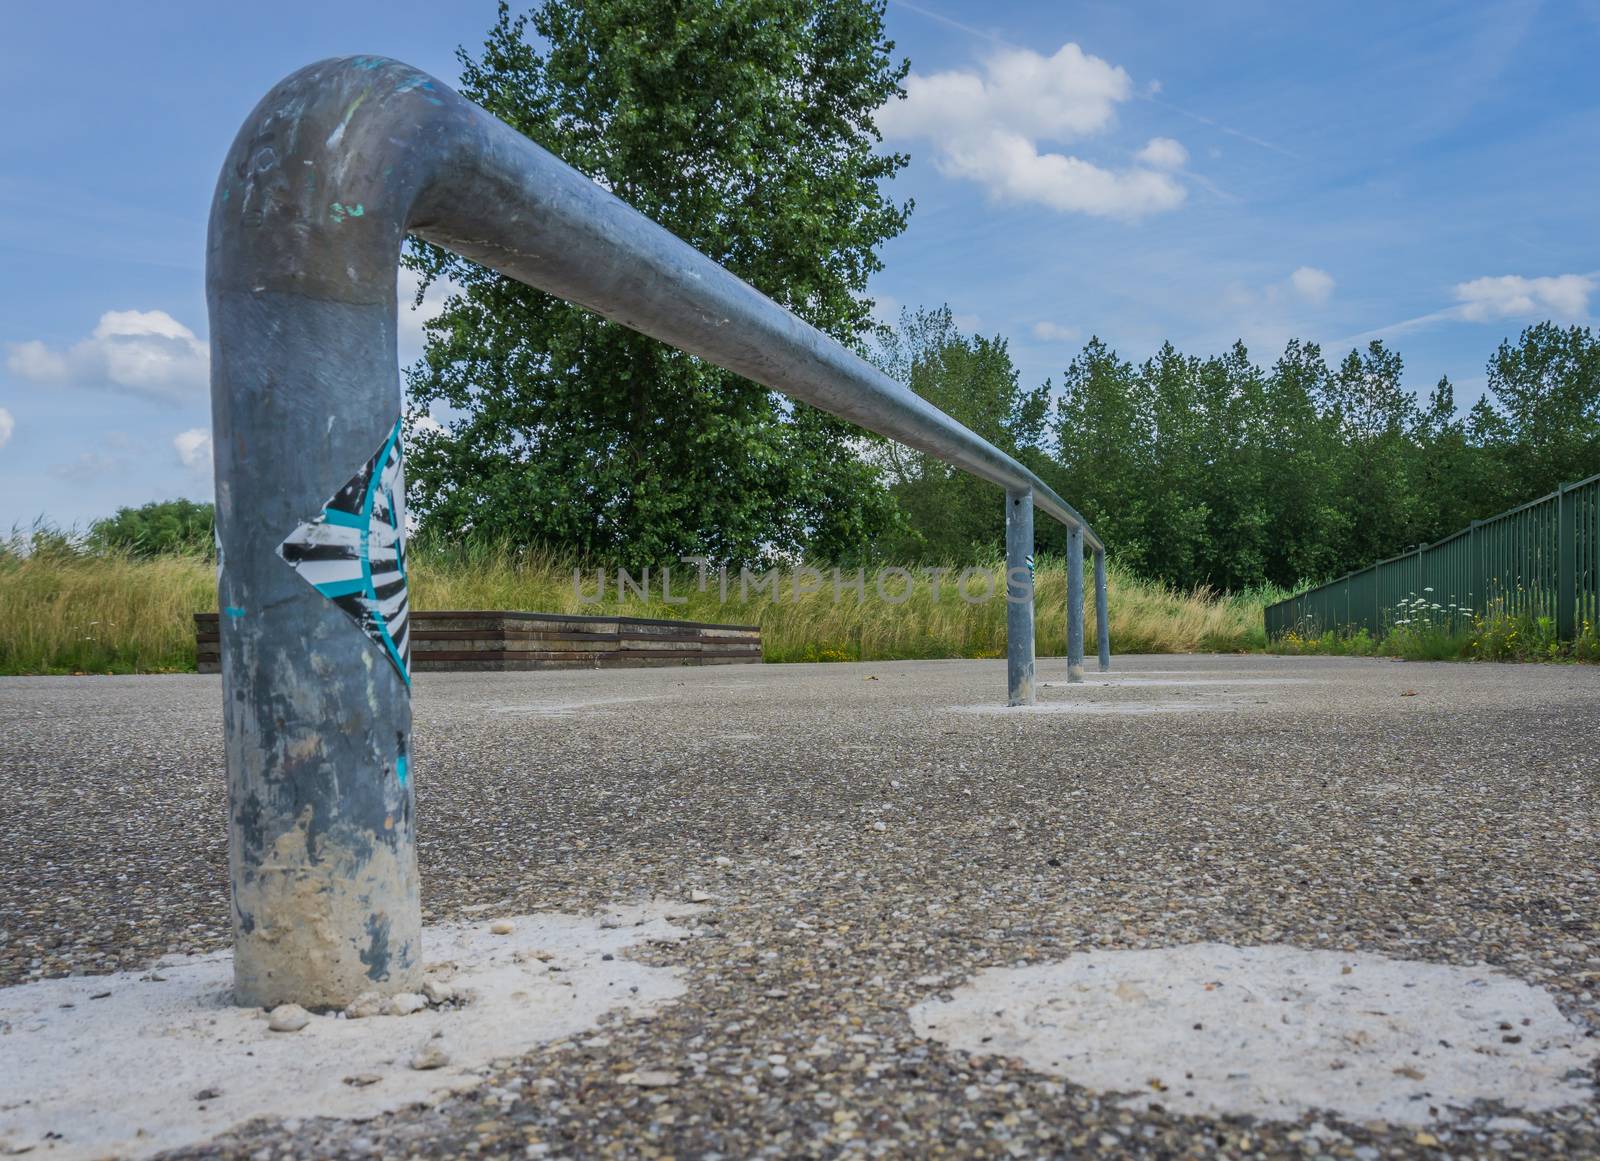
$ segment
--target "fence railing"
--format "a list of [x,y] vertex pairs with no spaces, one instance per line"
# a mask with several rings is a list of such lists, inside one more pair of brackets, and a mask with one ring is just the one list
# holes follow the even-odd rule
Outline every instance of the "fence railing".
[[1435,623],[1465,627],[1472,617],[1491,613],[1513,617],[1549,617],[1558,636],[1569,641],[1600,615],[1600,474],[1488,518],[1431,545],[1424,545],[1265,608],[1268,638],[1278,638],[1291,631],[1309,634],[1365,631],[1378,638],[1399,624],[1423,618]]
[[365,56],[315,64],[286,79],[261,101],[229,150],[212,205],[207,258],[219,566],[220,648],[229,779],[236,999],[243,1004],[341,1005],[363,991],[413,989],[420,969],[420,925],[410,772],[410,633],[404,542],[403,424],[396,352],[396,271],[406,236],[414,235],[949,463],[1006,490],[1009,701],[1034,700],[1033,513],[1036,507],[1068,528],[1069,681],[1082,677],[1083,547],[1095,552],[1102,668],[1108,666],[1103,546],[1077,512],[1024,466],[438,81],[396,61]]

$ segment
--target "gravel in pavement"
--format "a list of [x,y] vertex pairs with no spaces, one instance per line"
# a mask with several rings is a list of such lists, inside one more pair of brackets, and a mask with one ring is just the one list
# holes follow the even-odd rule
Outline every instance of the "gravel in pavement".
[[[684,969],[688,994],[650,1019],[616,1018],[584,1040],[549,1044],[491,1070],[473,1092],[366,1122],[256,1122],[191,1155],[249,1158],[415,1156],[685,1157],[890,1156],[1600,1156],[1596,1106],[1531,1114],[1484,1104],[1425,1130],[1311,1114],[1295,1124],[1135,1110],[1007,1059],[958,1054],[913,1033],[906,1010],[988,967],[1048,962],[1087,948],[1146,948],[1205,941],[1359,950],[1455,964],[1485,963],[1550,990],[1567,1017],[1599,1032],[1600,670],[1562,666],[1428,665],[1352,659],[1199,656],[1118,658],[1112,684],[1045,685],[1040,703],[1078,709],[1030,714],[971,712],[1003,698],[1004,662],[921,662],[417,677],[414,750],[426,919],[596,908],[611,902],[708,897],[691,939],[630,954]],[[169,951],[213,951],[229,940],[218,679],[213,677],[0,679],[0,983],[140,966]]]

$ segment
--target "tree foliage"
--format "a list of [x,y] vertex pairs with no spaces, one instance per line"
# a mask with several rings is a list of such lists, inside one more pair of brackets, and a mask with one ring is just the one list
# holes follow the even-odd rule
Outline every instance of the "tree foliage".
[[1488,392],[1472,410],[1469,422],[1472,441],[1483,448],[1493,469],[1477,482],[1482,501],[1504,507],[1552,490],[1559,485],[1600,470],[1596,449],[1600,447],[1600,338],[1587,328],[1543,322],[1525,330],[1516,345],[1503,341],[1488,363]]
[[[1037,471],[1048,462],[1042,445],[1049,405],[1048,386],[1023,390],[1004,338],[963,334],[946,305],[935,310],[903,311],[898,328],[882,330],[873,356],[881,368],[969,429]],[[906,519],[901,529],[880,539],[878,553],[886,559],[935,562],[990,558],[1004,546],[1004,496],[1000,490],[929,455],[886,441],[875,448],[875,460],[883,467],[889,493]]]
[[[545,0],[526,15],[513,16],[504,3],[480,55],[460,53],[465,94],[815,326],[855,346],[870,328],[866,281],[878,268],[877,247],[903,230],[911,206],[890,201],[882,188],[907,159],[880,149],[872,113],[898,94],[907,69],[883,34],[883,0]],[[894,522],[894,510],[847,424],[439,249],[421,246],[412,260],[428,279],[446,275],[459,288],[431,330],[424,361],[408,375],[413,420],[435,403],[449,409],[445,431],[416,430],[409,462],[414,508],[434,535],[480,534],[524,543],[541,542],[623,562],[654,563],[695,551],[737,563],[803,549],[835,557],[857,554]]]
[[1200,360],[1168,346],[1137,369],[1094,338],[1067,369],[1053,418],[1055,455],[1066,482],[1058,489],[1078,506],[1126,566],[1179,585],[1235,589],[1267,582],[1286,586],[1329,577],[1455,532],[1470,522],[1600,471],[1600,340],[1588,329],[1540,323],[1500,346],[1488,365],[1488,391],[1463,419],[1450,381],[1442,378],[1423,400],[1404,386],[1401,355],[1378,341],[1330,366],[1317,345],[1293,340],[1269,370],[1258,368],[1240,343],[1224,355]]
[[147,503],[140,507],[121,507],[112,516],[95,521],[91,526],[87,542],[94,549],[119,551],[143,557],[173,554],[192,554],[211,555],[214,551],[214,520],[212,504],[180,499]]

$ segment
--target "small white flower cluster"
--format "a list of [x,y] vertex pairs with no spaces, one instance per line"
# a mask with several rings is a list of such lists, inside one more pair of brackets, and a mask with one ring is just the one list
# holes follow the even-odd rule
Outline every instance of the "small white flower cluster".
[[[1409,599],[1403,599],[1396,603],[1395,608],[1402,615],[1393,622],[1397,626],[1407,626],[1414,623],[1425,624],[1434,619],[1427,614],[1445,614],[1453,617],[1456,613],[1465,614],[1470,613],[1470,607],[1453,602],[1443,605],[1424,596],[1419,596],[1414,592],[1409,595]],[[1424,587],[1423,594],[1434,593],[1433,587]]]

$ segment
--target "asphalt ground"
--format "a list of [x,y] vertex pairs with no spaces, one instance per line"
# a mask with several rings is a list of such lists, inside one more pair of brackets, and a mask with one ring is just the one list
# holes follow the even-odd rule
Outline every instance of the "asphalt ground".
[[[918,1036],[906,1011],[988,967],[1050,962],[1087,949],[1154,948],[1208,941],[1340,949],[1461,965],[1484,963],[1549,991],[1569,1020],[1599,1032],[1600,669],[1279,657],[1117,657],[1111,682],[1066,687],[1062,661],[1041,659],[1039,708],[1005,711],[1003,660],[417,676],[414,746],[425,919],[593,909],[627,901],[712,897],[684,922],[695,937],[628,953],[682,970],[687,994],[648,1018],[613,1020],[599,1037],[545,1046],[500,1067],[472,1092],[365,1122],[258,1122],[194,1153],[209,1156],[1123,1156],[1600,1156],[1600,1107],[1525,1114],[1531,1131],[1496,1131],[1492,1102],[1431,1131],[1310,1112],[1297,1123],[1137,1110],[1009,1059],[967,1055]],[[163,954],[225,948],[228,918],[219,678],[0,678],[0,983],[141,967]],[[678,1083],[644,1091],[614,1078],[643,1069],[672,1072]]]

